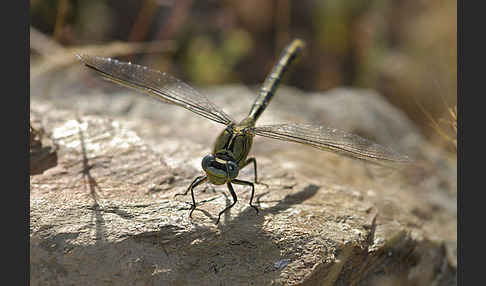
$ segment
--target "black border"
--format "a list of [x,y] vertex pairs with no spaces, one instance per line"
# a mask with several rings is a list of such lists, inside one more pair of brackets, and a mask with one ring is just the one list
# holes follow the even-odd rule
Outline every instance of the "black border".
[[30,203],[29,154],[30,93],[30,59],[29,55],[30,45],[29,29],[30,21],[30,1],[12,1],[4,6],[0,24],[2,31],[1,57],[2,61],[1,78],[2,87],[1,92],[3,102],[1,105],[2,139],[2,201],[1,214],[3,218],[2,223],[3,256],[6,260],[3,281],[15,281],[4,283],[19,285],[30,285],[30,274],[29,270],[30,264],[30,225],[29,221]]
[[[25,21],[23,21],[23,25],[19,25],[21,29],[18,35],[22,35],[25,43],[24,48],[25,49],[19,50],[21,54],[18,58],[23,58],[23,65],[25,69],[22,74],[25,81],[20,85],[24,88],[25,96],[21,97],[19,91],[19,97],[22,98],[21,102],[25,109],[27,117],[21,128],[23,136],[25,137],[25,168],[25,189],[22,197],[25,201],[25,205],[26,207],[22,218],[25,226],[25,240],[23,245],[25,246],[25,256],[18,256],[21,257],[25,257],[25,263],[21,269],[25,269],[25,281],[24,284],[18,282],[18,285],[30,285],[30,170],[29,172],[30,164],[30,145],[29,141],[30,137],[30,60],[30,1],[20,1],[16,3],[23,3],[21,7],[24,12]],[[11,281],[24,281],[24,280],[18,276],[17,279]]]

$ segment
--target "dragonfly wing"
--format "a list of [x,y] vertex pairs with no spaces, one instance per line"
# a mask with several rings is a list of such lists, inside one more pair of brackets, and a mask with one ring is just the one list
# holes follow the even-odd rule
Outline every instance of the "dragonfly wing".
[[232,118],[210,101],[209,99],[187,84],[174,77],[162,72],[138,65],[107,58],[85,55],[77,55],[78,59],[82,61],[86,66],[102,74],[104,78],[119,84],[139,91],[167,103],[175,104],[216,122],[227,125],[233,122]]
[[369,161],[381,165],[390,165],[386,163],[409,163],[411,162],[407,156],[403,156],[388,148],[370,141],[359,136],[336,129],[305,124],[288,123],[290,124],[282,124],[251,127],[246,130],[251,134],[308,145],[321,150],[330,151],[354,158]]

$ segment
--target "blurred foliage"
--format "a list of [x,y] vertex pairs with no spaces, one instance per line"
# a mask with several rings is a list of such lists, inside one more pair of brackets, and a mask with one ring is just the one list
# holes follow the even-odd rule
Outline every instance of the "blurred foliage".
[[192,81],[199,84],[208,84],[224,83],[235,78],[232,72],[235,68],[235,65],[239,63],[243,57],[248,54],[252,46],[251,38],[247,32],[243,30],[238,30],[234,29],[226,32],[222,37],[221,45],[216,47],[210,38],[204,35],[200,35],[190,40],[188,49],[184,57],[184,67]]
[[[376,89],[404,111],[430,136],[437,135],[429,119],[451,118],[449,109],[456,105],[457,89],[457,2],[452,0],[399,0],[395,1],[373,0],[356,1],[344,0],[303,0],[299,1],[283,0],[260,1],[256,0],[235,1],[225,0],[216,1],[166,0],[120,1],[116,0],[30,0],[31,25],[65,46],[98,44],[116,41],[150,41],[173,40],[176,44],[176,50],[172,52],[141,54],[127,58],[135,62],[172,73],[188,82],[200,85],[230,83],[239,83],[255,85],[262,83],[284,45],[294,37],[300,37],[306,41],[307,47],[286,78],[284,83],[306,90],[325,90],[344,85]],[[427,116],[418,105],[428,112]]]

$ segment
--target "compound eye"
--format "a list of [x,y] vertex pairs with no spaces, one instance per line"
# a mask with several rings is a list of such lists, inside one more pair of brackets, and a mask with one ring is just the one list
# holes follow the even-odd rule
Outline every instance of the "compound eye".
[[239,171],[238,166],[235,162],[229,161],[228,161],[226,165],[227,166],[227,170],[229,178],[232,179],[236,178],[238,175]]
[[212,163],[213,162],[215,161],[215,157],[213,155],[209,154],[210,155],[206,155],[203,159],[202,162],[202,166],[203,170],[207,170],[210,166]]

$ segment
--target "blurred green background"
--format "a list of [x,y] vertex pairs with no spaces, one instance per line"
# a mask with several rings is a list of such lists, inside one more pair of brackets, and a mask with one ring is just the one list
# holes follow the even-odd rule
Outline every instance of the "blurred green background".
[[456,126],[457,72],[457,2],[450,0],[401,0],[393,1],[371,0],[350,1],[342,0],[308,0],[292,1],[288,0],[202,1],[180,0],[150,0],[130,1],[108,0],[30,0],[31,29],[31,61],[54,52],[48,45],[32,40],[33,31],[39,31],[64,48],[97,45],[108,45],[114,42],[143,42],[166,41],[172,44],[173,49],[163,51],[143,50],[121,56],[113,54],[119,58],[168,72],[196,86],[237,83],[248,85],[260,85],[285,46],[293,37],[303,38],[307,44],[303,54],[292,67],[284,83],[307,91],[324,91],[341,86],[348,86],[375,89],[408,115],[431,141],[455,153]]

